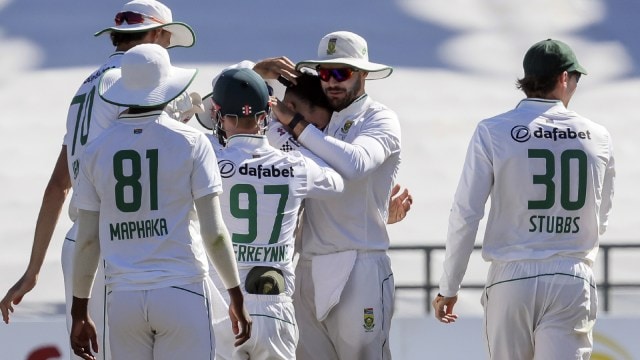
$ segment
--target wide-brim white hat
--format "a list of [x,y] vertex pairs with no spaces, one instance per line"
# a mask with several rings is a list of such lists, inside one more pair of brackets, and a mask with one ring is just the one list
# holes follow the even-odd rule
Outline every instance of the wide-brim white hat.
[[367,43],[365,39],[354,33],[346,31],[337,31],[325,35],[321,40],[318,47],[318,60],[303,60],[296,64],[296,69],[309,68],[315,70],[317,66],[323,64],[340,65],[344,65],[368,72],[367,79],[373,80],[386,78],[393,72],[393,68],[387,65],[371,62],[369,60]]
[[172,66],[167,50],[156,44],[142,44],[134,47],[124,54],[121,61],[121,68],[110,69],[102,75],[99,85],[99,94],[106,102],[125,107],[154,107],[165,104],[176,98],[186,90],[192,82],[198,71],[197,69],[188,69]]
[[215,114],[214,113],[214,105],[212,101],[213,92],[212,92],[202,97],[202,102],[204,109],[204,113],[196,113],[196,118],[200,125],[209,130],[214,130],[215,126],[214,119]]
[[127,22],[109,27],[95,33],[94,36],[98,36],[105,33],[113,31],[118,32],[140,32],[147,31],[158,28],[163,28],[171,33],[171,39],[168,48],[177,47],[192,47],[195,43],[195,34],[192,28],[184,22],[173,22],[171,10],[163,4],[154,0],[133,0],[124,5],[120,13],[131,12],[142,14],[144,19],[143,23],[135,24],[128,24]]

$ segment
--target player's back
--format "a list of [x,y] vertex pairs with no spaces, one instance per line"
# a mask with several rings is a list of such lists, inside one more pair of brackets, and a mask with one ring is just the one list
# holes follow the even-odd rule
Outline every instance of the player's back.
[[244,135],[231,136],[226,148],[218,153],[218,163],[223,183],[224,193],[220,196],[224,220],[231,235],[242,280],[246,277],[247,270],[254,266],[268,266],[280,269],[285,275],[287,293],[291,294],[293,290],[293,271],[294,233],[296,228],[299,209],[304,198],[311,197],[336,196],[342,190],[342,181],[338,174],[330,168],[326,170],[296,151],[285,153],[270,146],[264,136]]
[[613,159],[610,135],[604,127],[566,109],[561,102],[536,99],[528,99],[521,102],[517,108],[509,112],[481,122],[478,127],[471,147],[482,148],[488,162],[492,164],[493,177],[492,204],[483,245],[483,255],[492,260],[542,259],[557,255],[586,258],[592,261],[595,256],[600,227],[606,220],[606,215],[602,216],[602,210],[608,213],[610,196]]
[[[70,103],[67,115],[66,128],[66,133],[64,137],[64,143],[67,149],[67,160],[70,178],[73,186],[77,185],[77,179],[79,168],[79,161],[87,145],[105,130],[110,127],[124,108],[108,103],[98,95],[98,85],[102,74],[106,71],[113,68],[119,68],[123,52],[116,52],[110,56],[106,63],[101,66],[87,77],[76,92]],[[71,220],[77,219],[77,211],[72,204],[69,209]]]
[[[107,282],[122,289],[167,286],[201,280],[207,269],[207,258],[195,225],[197,218],[194,207],[194,199],[207,194],[221,191],[215,157],[210,144],[202,132],[174,120],[159,110],[138,115],[125,115],[89,145],[83,158],[82,173],[95,187],[95,198],[85,196],[76,200],[82,208],[90,208],[98,203],[100,214],[100,232],[102,253],[106,261]],[[87,181],[81,180],[80,187],[84,186]]]

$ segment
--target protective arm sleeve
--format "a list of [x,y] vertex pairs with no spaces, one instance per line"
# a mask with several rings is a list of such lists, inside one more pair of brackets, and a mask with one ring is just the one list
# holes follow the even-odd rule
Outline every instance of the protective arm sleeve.
[[227,289],[235,287],[240,285],[240,280],[234,253],[230,237],[226,226],[222,218],[219,200],[217,194],[209,194],[195,200],[196,209],[198,213],[201,233],[206,250],[214,265],[222,281]]
[[485,205],[493,185],[493,170],[491,158],[488,133],[483,135],[486,129],[479,126],[469,145],[462,174],[454,198],[454,202],[450,212],[443,273],[439,286],[439,293],[446,297],[455,296],[458,292],[467,269],[468,263],[473,249],[480,220],[483,218]]
[[78,232],[76,240],[73,264],[73,296],[80,298],[90,298],[93,284],[100,256],[99,231],[99,212],[95,211],[79,210],[78,219]]
[[325,134],[313,126],[307,126],[300,135],[298,139],[304,146],[324,160],[347,180],[351,180],[361,178],[381,165],[392,153],[400,151],[400,131],[398,121],[384,121],[390,119],[375,119],[365,128],[359,134],[351,144],[332,137]]

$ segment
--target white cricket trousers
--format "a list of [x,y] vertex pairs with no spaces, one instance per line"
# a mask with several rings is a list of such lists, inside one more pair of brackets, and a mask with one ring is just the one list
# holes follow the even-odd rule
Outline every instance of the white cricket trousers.
[[[104,262],[100,261],[93,286],[91,298],[88,304],[88,308],[89,314],[96,326],[99,348],[99,352],[94,354],[97,360],[112,360],[111,355],[108,336],[108,328],[106,318],[106,306],[105,299],[106,293],[104,273]],[[70,334],[72,321],[71,318],[71,307],[73,295],[73,279],[72,275],[73,267],[73,260],[75,249],[75,242],[77,225],[75,224],[68,232],[62,247],[61,262],[65,289],[66,319],[68,333]],[[81,359],[71,351],[71,359]]]
[[[316,317],[314,284],[313,285],[311,260],[300,258],[296,268],[296,289],[293,299],[300,336],[297,352],[297,360],[390,360],[389,333],[394,304],[394,280],[389,257],[385,251],[358,252],[354,266],[342,292],[339,303],[335,305],[323,321],[318,321]],[[331,276],[336,269],[326,269],[326,276]]]
[[107,300],[111,347],[113,360],[176,360],[180,359],[199,360],[214,360],[215,342],[213,327],[210,288],[208,282],[204,280],[200,282],[149,290],[113,291],[108,294]]
[[593,348],[592,329],[596,319],[597,307],[596,283],[591,267],[578,259],[564,258],[546,260],[533,260],[491,264],[481,302],[484,309],[484,325],[485,339],[489,358],[493,360],[510,360],[589,359]]
[[279,295],[257,295],[244,293],[244,304],[253,321],[251,337],[248,341],[238,347],[234,347],[234,337],[229,319],[215,325],[216,337],[217,342],[216,349],[217,360],[249,360],[296,360],[296,346],[298,342],[298,329],[295,322],[294,308],[291,297],[283,294]]

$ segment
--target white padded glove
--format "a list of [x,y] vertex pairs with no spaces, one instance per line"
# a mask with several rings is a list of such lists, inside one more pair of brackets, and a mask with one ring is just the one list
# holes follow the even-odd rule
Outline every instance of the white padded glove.
[[170,116],[176,120],[186,123],[197,113],[201,114],[205,112],[201,96],[195,92],[190,93],[184,92],[182,94],[166,105],[165,110]]

